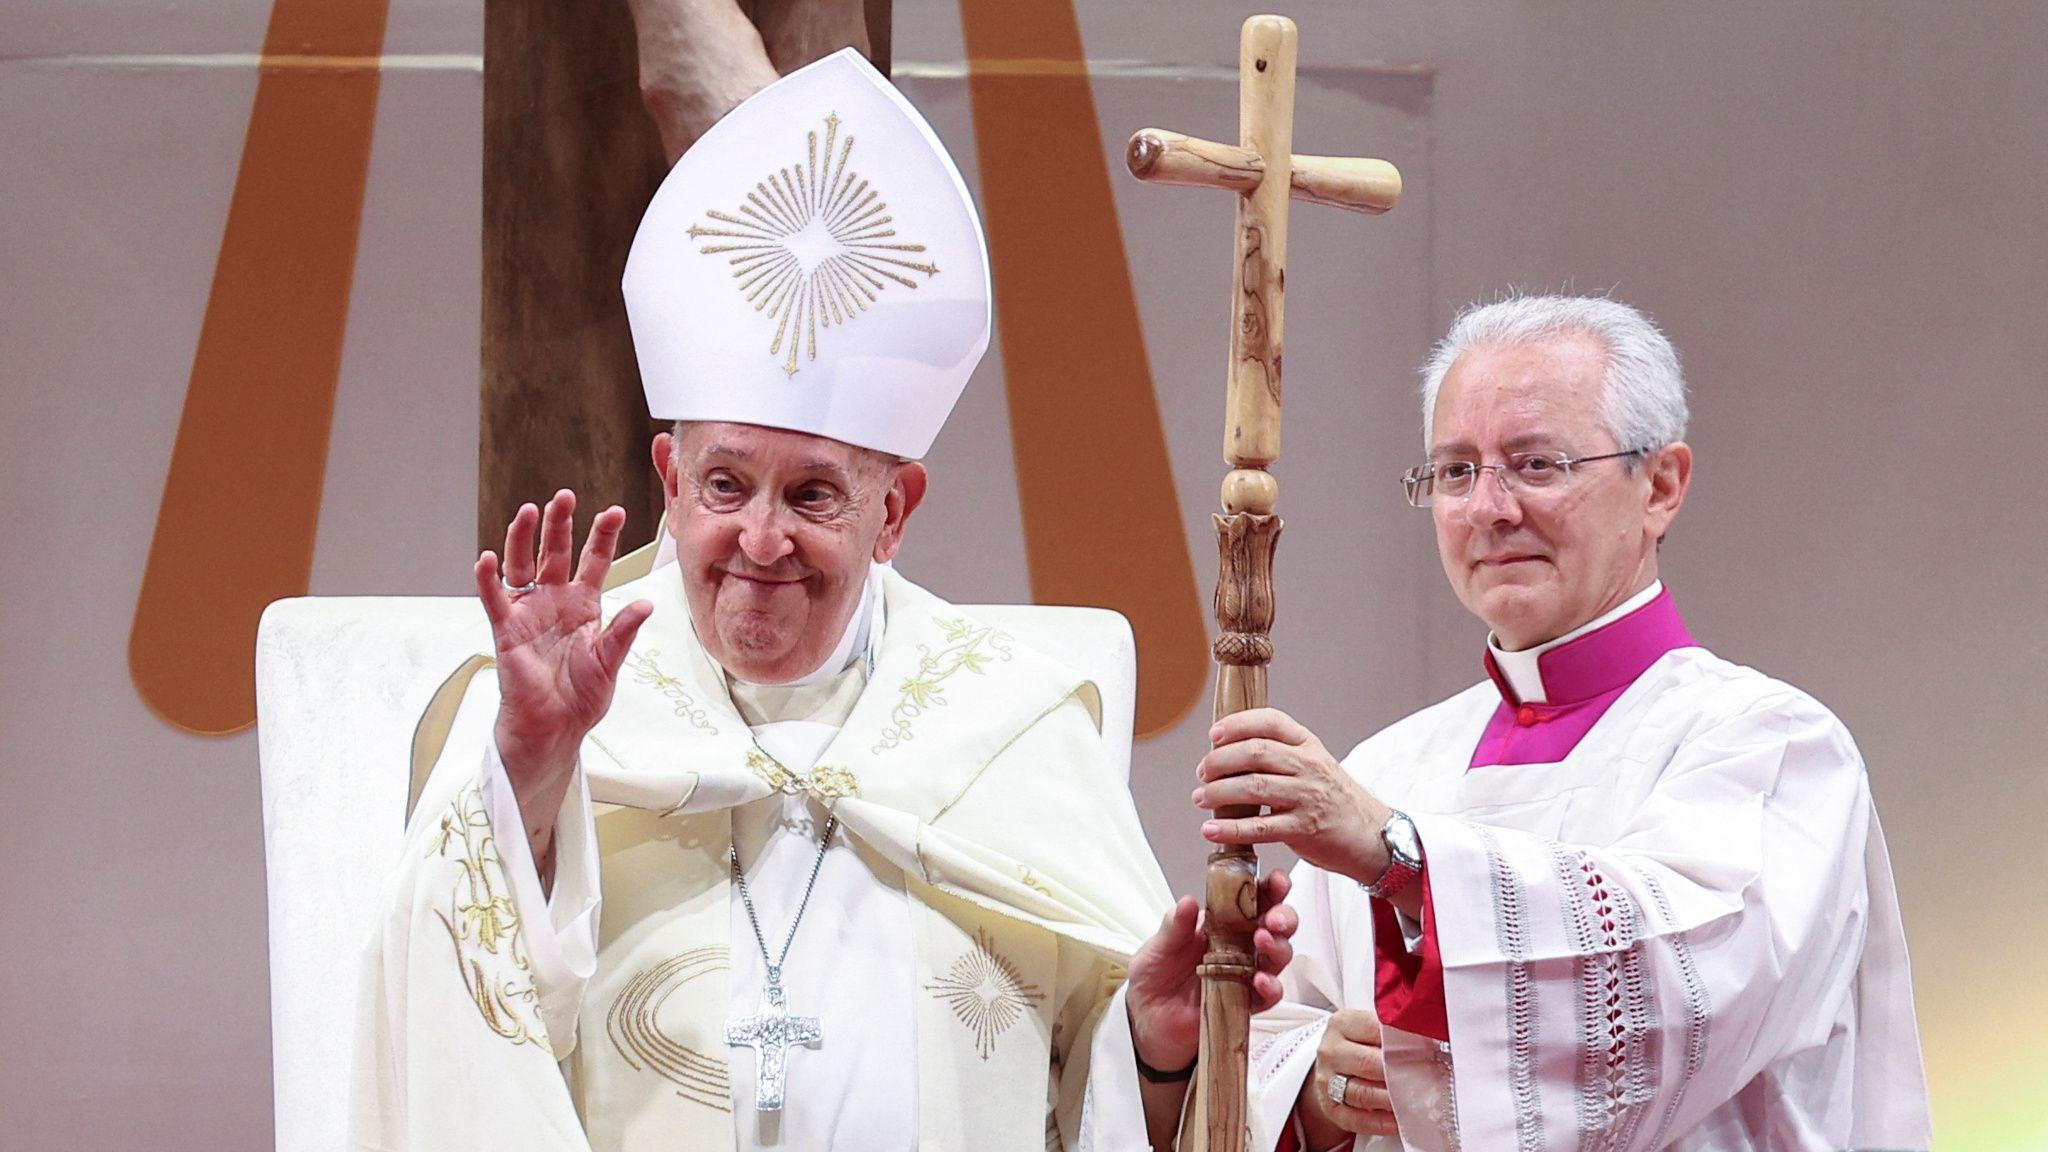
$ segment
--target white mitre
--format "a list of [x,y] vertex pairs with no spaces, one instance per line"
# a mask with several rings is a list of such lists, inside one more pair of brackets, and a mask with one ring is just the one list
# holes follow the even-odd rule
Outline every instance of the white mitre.
[[730,421],[803,431],[908,458],[924,457],[987,347],[991,325],[988,259],[978,213],[956,167],[929,125],[892,85],[850,48],[789,74],[719,120],[679,161],[658,189],[639,227],[624,271],[624,297],[651,416],[665,420]]

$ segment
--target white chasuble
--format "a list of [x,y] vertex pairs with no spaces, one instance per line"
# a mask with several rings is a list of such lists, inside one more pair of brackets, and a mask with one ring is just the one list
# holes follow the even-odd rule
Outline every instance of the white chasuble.
[[1811,696],[1694,646],[1665,597],[1540,659],[1545,702],[1520,701],[1502,674],[1391,726],[1354,749],[1344,766],[1386,803],[1411,815],[1424,845],[1427,923],[1404,922],[1350,878],[1301,864],[1289,900],[1302,914],[1283,1004],[1254,1022],[1253,1069],[1266,1133],[1279,1134],[1311,1068],[1326,1012],[1339,1008],[1376,1009],[1383,1020],[1389,1083],[1406,1148],[1529,1151],[1545,1149],[1927,1149],[1932,1137],[1904,941],[1890,870],[1861,758],[1845,727]]
[[[606,594],[608,612],[638,598],[657,605],[628,658],[612,709],[583,747],[578,780],[558,826],[553,900],[512,882],[527,854],[521,830],[479,783],[498,700],[489,674],[472,682],[414,816],[364,968],[352,1140],[380,1149],[666,1149],[1021,1150],[1078,1144],[1091,1053],[1129,1041],[1121,1012],[1098,1030],[1130,955],[1171,903],[1123,782],[1100,748],[1093,687],[1073,673],[885,570],[872,676],[841,724],[748,724],[692,633],[675,570],[667,567]],[[754,1052],[726,1045],[727,1021],[759,1010],[764,963],[730,879],[729,850],[736,840],[769,949],[779,952],[829,814],[840,822],[783,975],[790,1014],[821,1018],[822,1044],[789,1049],[785,1108],[766,1120],[754,1111]],[[595,955],[580,955],[577,936],[595,924]]]

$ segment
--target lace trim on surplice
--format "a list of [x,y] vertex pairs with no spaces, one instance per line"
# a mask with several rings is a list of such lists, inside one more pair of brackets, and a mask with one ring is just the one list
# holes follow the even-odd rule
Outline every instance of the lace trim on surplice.
[[1594,1152],[1629,1146],[1657,1089],[1657,1030],[1655,1005],[1645,968],[1638,911],[1634,900],[1588,854],[1551,843],[1550,853],[1565,907],[1578,978],[1577,1012],[1581,1030],[1577,1110],[1580,1149]]
[[1433,1112],[1448,1152],[1462,1152],[1462,1143],[1458,1126],[1455,1069],[1451,1046],[1447,1043],[1431,1041],[1433,1063],[1440,1082],[1441,1092],[1433,1102]]
[[[1675,931],[1665,938],[1677,961],[1684,993],[1686,1020],[1685,1058],[1679,1082],[1674,1088],[1651,1146],[1662,1147],[1676,1119],[1689,1084],[1704,1064],[1712,1007],[1710,996],[1701,977],[1684,931]],[[1676,928],[1677,921],[1661,883],[1652,873],[1642,872],[1641,878],[1664,924]]]
[[1498,949],[1507,959],[1506,988],[1509,1028],[1508,1075],[1514,1110],[1518,1151],[1537,1152],[1545,1147],[1538,1085],[1535,1076],[1536,1003],[1523,922],[1527,900],[1521,876],[1509,865],[1492,830],[1481,823],[1470,825],[1484,846],[1493,876],[1492,895]]
[[1319,1036],[1325,1020],[1313,1020],[1281,1033],[1266,1036],[1252,1047],[1249,1062],[1262,1079],[1272,1076],[1312,1036]]

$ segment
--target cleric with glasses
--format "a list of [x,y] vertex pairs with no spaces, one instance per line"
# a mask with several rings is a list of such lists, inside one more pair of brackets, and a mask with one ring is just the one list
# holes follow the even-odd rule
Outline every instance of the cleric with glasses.
[[1576,458],[1553,451],[1527,451],[1510,453],[1502,464],[1484,464],[1464,459],[1450,458],[1418,466],[1403,476],[1403,484],[1411,506],[1429,508],[1437,496],[1462,500],[1468,498],[1479,476],[1490,471],[1507,487],[1512,486],[1529,491],[1561,488],[1569,483],[1573,469],[1581,465],[1606,460],[1646,456],[1655,450],[1647,447]]
[[1488,628],[1477,684],[1374,735],[1339,763],[1307,728],[1274,709],[1239,713],[1216,724],[1192,800],[1204,809],[1256,804],[1259,816],[1204,824],[1214,843],[1284,843],[1301,857],[1288,902],[1302,917],[1283,1002],[1256,1022],[1254,1075],[1267,1130],[1306,1152],[1397,1134],[1408,1147],[1814,1148],[1927,1148],[1930,1138],[1917,1030],[1891,871],[1861,758],[1842,722],[1800,689],[1716,657],[1691,636],[1659,574],[1660,545],[1684,503],[1692,475],[1686,390],[1671,343],[1636,309],[1605,298],[1517,297],[1464,311],[1423,369],[1423,462],[1402,477],[1409,504],[1430,511],[1439,557],[1458,600]]

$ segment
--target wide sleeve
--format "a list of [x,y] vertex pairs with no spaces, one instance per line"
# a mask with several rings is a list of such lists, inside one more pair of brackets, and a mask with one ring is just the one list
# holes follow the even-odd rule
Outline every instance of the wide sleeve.
[[1846,731],[1825,708],[1789,693],[1759,703],[1689,737],[1643,798],[1604,797],[1618,808],[1618,834],[1601,845],[1571,843],[1449,816],[1412,813],[1427,859],[1435,914],[1429,923],[1440,964],[1459,1139],[1466,1148],[1570,1146],[1652,1150],[1691,1128],[1781,1056],[1837,1041],[1830,1031],[1846,1017],[1868,919],[1864,847],[1873,816],[1862,762]]
[[[1279,1005],[1252,1018],[1249,1060],[1254,1149],[1266,1150],[1295,1146],[1298,1152],[1324,1152],[1300,1147],[1291,1135],[1298,1096],[1314,1069],[1315,1057],[1330,1015],[1341,1009],[1373,1009],[1373,922],[1363,890],[1350,879],[1299,861],[1291,871],[1292,886],[1286,902],[1299,914],[1292,961],[1281,975],[1283,998]],[[1383,1152],[1398,1145],[1378,1137],[1353,1141],[1354,1152]]]
[[1084,700],[1070,695],[1001,750],[970,788],[938,814],[920,836],[919,863],[927,879],[1051,930],[1058,938],[1058,991],[1051,1042],[1050,1119],[1062,1145],[1072,1148],[1144,1152],[1145,1128],[1121,988],[1130,956],[1157,928],[1173,900],[1148,842],[1127,785],[1110,762]]
[[[558,1059],[573,1041],[573,1014],[561,1035],[551,1029],[536,963],[537,940],[560,948],[553,916],[534,879],[523,899],[507,860],[532,870],[515,807],[507,829],[484,794],[492,758],[486,750],[497,703],[495,681],[481,674],[470,686],[407,829],[403,852],[385,886],[376,923],[361,960],[349,1137],[350,1147],[381,1150],[588,1150]],[[569,996],[566,986],[549,995]]]
[[1128,785],[1113,768],[1085,703],[1072,694],[1010,741],[959,795],[943,806],[921,833],[928,879],[942,858],[957,865],[952,878],[963,886],[996,898],[1008,910],[1031,913],[1041,908],[1059,932],[1126,956],[1154,932],[1173,899],[1146,836]]
[[1376,957],[1375,1004],[1382,1023],[1444,1044],[1449,1041],[1447,1011],[1443,1000],[1442,968],[1434,922],[1434,902],[1429,874],[1426,865],[1416,879],[1420,889],[1421,919],[1418,923],[1405,920],[1388,901],[1375,898],[1371,902]]
[[526,836],[518,802],[494,743],[487,744],[480,788],[484,807],[493,829],[512,830],[500,843],[501,864],[510,885],[514,906],[534,929],[529,935],[533,980],[539,996],[539,1009],[559,1056],[565,1059],[575,1042],[582,993],[596,970],[600,900],[600,854],[587,779],[579,761],[558,817],[554,838],[555,878],[552,891],[544,890]]
[[[1076,955],[1084,969],[1056,1023],[1054,1075],[1054,1116],[1064,1144],[1086,1152],[1146,1152],[1150,1147],[1121,971]],[[1061,1050],[1061,1035],[1079,1037],[1084,1048],[1070,1056]],[[1070,946],[1063,948],[1062,969],[1068,965],[1069,955],[1083,950]]]

